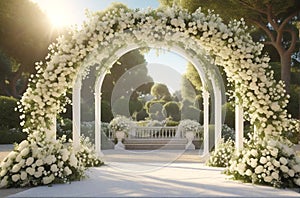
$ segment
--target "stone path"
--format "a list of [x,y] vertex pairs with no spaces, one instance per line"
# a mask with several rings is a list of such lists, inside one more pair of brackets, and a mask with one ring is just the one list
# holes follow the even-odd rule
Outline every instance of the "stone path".
[[[103,150],[103,158],[107,165],[96,168],[92,168],[87,171],[88,178],[80,181],[69,184],[58,184],[51,187],[45,186],[37,187],[33,188],[0,190],[0,197],[99,197],[121,197],[125,196],[150,197],[244,197],[300,197],[299,189],[287,190],[249,184],[245,184],[238,181],[233,181],[227,176],[221,173],[224,169],[218,168],[206,167],[203,163],[199,163],[204,160],[199,155],[199,151],[167,151],[163,150],[153,151],[125,151]],[[0,146],[0,151],[5,151],[1,145]],[[7,150],[12,147],[6,146]]]

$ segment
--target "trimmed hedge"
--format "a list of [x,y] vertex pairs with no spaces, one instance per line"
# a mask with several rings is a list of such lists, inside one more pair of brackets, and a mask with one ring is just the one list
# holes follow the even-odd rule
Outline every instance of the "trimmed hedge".
[[2,96],[0,96],[0,128],[5,129],[20,128],[19,122],[20,124],[20,118],[19,120],[20,113],[14,110],[17,106],[17,102],[18,100],[12,97]]

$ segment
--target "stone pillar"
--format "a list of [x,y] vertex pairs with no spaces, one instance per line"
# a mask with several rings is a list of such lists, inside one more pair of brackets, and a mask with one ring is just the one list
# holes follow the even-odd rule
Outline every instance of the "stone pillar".
[[73,138],[73,145],[75,149],[78,149],[80,145],[80,138],[81,130],[80,132],[81,120],[81,98],[81,77],[78,77],[73,87],[72,98],[72,120],[73,124],[72,127],[73,134],[72,132]]

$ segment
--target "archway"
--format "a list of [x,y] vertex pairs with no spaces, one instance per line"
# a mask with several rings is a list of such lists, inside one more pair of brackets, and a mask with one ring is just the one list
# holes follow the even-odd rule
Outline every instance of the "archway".
[[[204,148],[203,155],[207,155],[209,151],[209,95],[213,94],[214,98],[214,110],[213,114],[214,118],[215,134],[215,146],[217,146],[219,141],[221,138],[222,116],[222,97],[226,97],[222,93],[221,89],[223,85],[223,80],[218,75],[218,69],[215,65],[211,64],[205,55],[203,49],[199,48],[197,52],[191,50],[187,52],[179,46],[183,44],[173,39],[173,45],[162,41],[156,45],[147,44],[147,47],[168,46],[168,49],[182,55],[195,66],[202,81],[205,86],[203,93],[204,103]],[[101,99],[101,89],[104,78],[106,74],[106,71],[101,71],[96,81],[95,86],[95,141],[96,149],[100,154],[101,148]],[[81,80],[82,82],[81,74],[78,74],[73,90],[73,132],[74,142],[77,146],[79,144],[80,130],[80,98]],[[124,42],[124,46],[114,52],[114,56],[105,63],[103,64],[110,64],[109,68],[123,55],[128,52],[146,46],[133,43],[129,42],[127,43],[125,38]],[[98,63],[97,59],[92,58],[90,61],[86,61],[86,67]],[[243,138],[243,132],[241,129],[238,134],[238,138]],[[135,35],[129,32],[128,37],[135,37]],[[211,86],[212,92],[208,89],[209,84]],[[239,119],[238,122],[242,124],[242,119]],[[142,40],[135,42],[137,43],[142,42]],[[195,58],[196,53],[199,58]],[[91,57],[95,57],[92,54]]]
[[[81,159],[84,155],[79,151],[77,141],[73,146],[65,145],[63,140],[56,140],[55,135],[56,114],[64,111],[64,105],[70,102],[66,93],[74,88],[73,101],[77,100],[76,89],[81,75],[88,71],[88,67],[95,59],[101,66],[98,70],[100,74],[104,74],[118,57],[123,53],[121,49],[129,50],[135,48],[127,45],[131,43],[137,46],[148,46],[150,42],[154,47],[168,46],[172,48],[178,44],[181,53],[187,53],[187,57],[197,65],[203,54],[209,54],[215,64],[223,67],[228,77],[229,82],[235,85],[234,97],[236,97],[238,120],[242,119],[244,110],[244,119],[248,119],[255,129],[255,137],[279,141],[283,148],[287,147],[283,134],[289,131],[300,131],[297,123],[288,118],[286,108],[288,100],[284,90],[284,86],[282,82],[277,83],[274,78],[268,62],[269,58],[262,54],[262,45],[254,42],[246,31],[244,21],[233,21],[226,26],[219,17],[213,13],[205,14],[199,9],[191,14],[184,10],[175,7],[162,10],[149,10],[143,11],[131,10],[122,5],[117,8],[112,8],[104,12],[95,13],[90,15],[90,21],[84,25],[81,30],[74,30],[61,37],[49,47],[49,54],[44,62],[36,63],[37,74],[30,79],[30,84],[18,107],[21,114],[23,130],[29,134],[28,139],[22,142],[8,157],[4,163],[5,169],[1,168],[1,186],[8,186],[13,184],[21,186],[47,184],[55,182],[65,182],[81,178],[86,164],[82,163]],[[27,170],[32,163],[40,165],[42,170],[47,170],[44,175],[39,172],[34,176],[20,181],[21,173]],[[197,70],[201,75],[201,69],[208,73],[210,68],[201,67]],[[242,131],[242,122],[238,122],[238,125]],[[97,106],[98,117],[95,119],[99,120],[99,106]],[[99,94],[95,100],[100,101]],[[75,130],[78,123],[74,122]],[[241,148],[241,142],[236,145]],[[75,140],[78,133],[74,133]],[[86,148],[85,152],[92,152]],[[87,156],[87,160],[94,160]],[[33,173],[31,168],[27,172]],[[260,148],[253,147],[254,151]],[[97,130],[101,128],[98,123]],[[203,49],[204,53],[198,54]],[[101,84],[101,76],[98,84]]]

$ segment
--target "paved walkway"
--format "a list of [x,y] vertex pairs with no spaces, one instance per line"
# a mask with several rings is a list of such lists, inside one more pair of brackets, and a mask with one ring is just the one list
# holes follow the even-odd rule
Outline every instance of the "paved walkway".
[[80,181],[69,184],[58,184],[51,187],[44,186],[27,189],[16,189],[0,190],[0,197],[102,197],[127,197],[131,196],[142,197],[237,197],[300,197],[299,189],[289,190],[277,189],[270,187],[247,184],[230,180],[228,176],[221,174],[223,168],[217,168],[207,167],[202,163],[203,159],[199,155],[199,151],[138,151],[125,151],[105,150],[103,153],[103,158],[107,165],[96,168],[92,168],[87,171],[88,178]]

